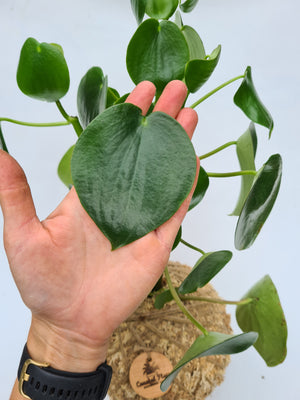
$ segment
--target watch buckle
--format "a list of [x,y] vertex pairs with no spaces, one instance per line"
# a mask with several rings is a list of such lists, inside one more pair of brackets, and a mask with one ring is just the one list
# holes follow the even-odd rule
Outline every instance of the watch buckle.
[[31,398],[25,394],[23,390],[23,386],[24,382],[28,382],[29,380],[30,375],[27,372],[27,370],[30,364],[43,368],[49,367],[49,364],[47,363],[40,363],[36,362],[31,359],[27,359],[24,364],[21,371],[19,381],[19,393],[24,397],[31,400]]

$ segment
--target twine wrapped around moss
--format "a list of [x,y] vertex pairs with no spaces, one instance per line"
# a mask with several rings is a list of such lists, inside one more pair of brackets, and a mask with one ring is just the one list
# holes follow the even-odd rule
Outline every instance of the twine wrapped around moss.
[[[174,302],[166,304],[162,310],[154,309],[154,298],[147,298],[131,317],[116,330],[111,340],[108,355],[108,362],[112,367],[114,372],[109,392],[110,400],[142,400],[143,398],[135,393],[129,384],[129,370],[133,361],[140,353],[152,351],[162,353],[175,365],[194,341],[201,333],[180,311]],[[230,356],[210,356],[194,360],[185,366],[174,381],[170,391],[158,399],[165,400],[203,400],[211,393],[213,389],[223,381],[225,370],[230,360]],[[201,302],[189,302],[184,303],[193,315],[207,330],[223,332],[228,334],[232,333],[230,326],[230,317],[226,312],[224,305]],[[168,267],[172,281],[175,286],[180,284],[190,271],[190,267],[176,262],[169,262]],[[198,296],[217,298],[218,294],[209,283],[197,292]]]

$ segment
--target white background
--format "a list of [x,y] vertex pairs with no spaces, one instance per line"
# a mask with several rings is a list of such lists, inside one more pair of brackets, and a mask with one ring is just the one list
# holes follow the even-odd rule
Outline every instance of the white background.
[[[226,374],[226,381],[211,394],[210,400],[283,400],[295,400],[300,398],[299,335],[299,260],[298,256],[299,234],[299,129],[298,117],[300,110],[299,74],[300,68],[299,44],[300,32],[299,26],[300,6],[298,0],[254,0],[247,2],[236,0],[201,0],[192,14],[184,15],[184,22],[193,26],[200,33],[208,54],[220,43],[222,47],[222,57],[212,79],[201,89],[200,96],[225,81],[244,72],[248,64],[252,66],[255,85],[263,101],[274,117],[275,127],[271,141],[267,140],[268,130],[258,127],[258,168],[272,154],[279,152],[284,160],[283,182],[277,202],[259,237],[251,249],[241,252],[234,251],[233,236],[236,219],[227,215],[233,210],[239,190],[239,178],[211,180],[209,192],[199,209],[191,212],[183,226],[184,239],[209,251],[227,249],[235,252],[231,262],[213,282],[222,297],[237,300],[260,278],[269,273],[278,289],[289,327],[288,355],[283,365],[268,369],[255,350],[251,349],[244,353],[234,356]],[[31,100],[18,91],[15,76],[20,48],[27,37],[31,36],[40,41],[60,43],[64,49],[71,76],[71,89],[62,102],[69,114],[76,114],[76,91],[80,79],[91,66],[99,65],[109,77],[109,85],[116,88],[123,94],[131,90],[133,85],[127,74],[125,64],[126,47],[136,27],[129,0],[54,0],[50,1],[26,0],[0,0],[0,116],[30,121],[57,121],[62,120],[54,105]],[[31,186],[39,218],[44,219],[66,194],[66,189],[56,176],[56,167],[61,157],[77,137],[70,127],[49,129],[28,128],[2,123],[9,151],[23,166]],[[21,300],[11,278],[2,242],[0,248],[0,295],[1,315],[0,348],[1,357],[0,378],[0,399],[8,398],[16,373],[19,358],[26,338],[30,317]],[[232,96],[240,83],[236,83],[220,92],[199,107],[199,123],[194,141],[197,153],[202,154],[228,141],[237,139],[247,128],[249,121],[233,104]],[[202,164],[209,171],[229,171],[239,169],[233,148]],[[173,254],[172,259],[192,265],[199,256],[188,249],[181,247]],[[239,333],[233,317],[232,327]],[[227,308],[234,315],[235,308]]]

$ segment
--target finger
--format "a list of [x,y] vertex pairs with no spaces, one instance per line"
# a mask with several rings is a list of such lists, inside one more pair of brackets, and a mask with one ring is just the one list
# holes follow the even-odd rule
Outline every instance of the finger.
[[187,94],[187,90],[186,86],[183,82],[178,80],[175,80],[168,83],[156,104],[153,111],[159,111],[164,112],[170,115],[171,117],[176,118],[186,98]]
[[178,210],[171,218],[158,228],[155,231],[159,239],[164,246],[171,251],[177,234],[185,216],[188,210],[189,206],[191,200],[197,183],[200,166],[200,162],[197,157],[197,167],[195,180],[191,191]]
[[181,110],[180,111],[176,119],[180,123],[187,133],[190,139],[192,138],[194,132],[198,122],[198,115],[196,111],[190,108],[185,108]]
[[130,93],[125,102],[133,104],[141,108],[143,116],[144,114],[145,116],[152,102],[155,95],[156,89],[153,83],[152,83],[148,81],[143,81],[136,86],[134,90]]
[[4,151],[0,150],[0,203],[4,218],[5,229],[10,231],[13,230],[18,230],[28,222],[37,219],[36,213],[29,186],[24,172],[16,160]]

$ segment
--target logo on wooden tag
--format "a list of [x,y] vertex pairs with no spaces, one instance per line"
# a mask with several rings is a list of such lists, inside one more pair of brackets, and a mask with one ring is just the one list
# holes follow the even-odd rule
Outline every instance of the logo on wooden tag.
[[147,353],[142,353],[135,358],[130,368],[129,377],[130,383],[134,391],[139,395],[147,399],[154,399],[162,396],[167,392],[163,392],[159,389],[161,383],[173,369],[173,366],[167,357],[160,353],[154,352]]

